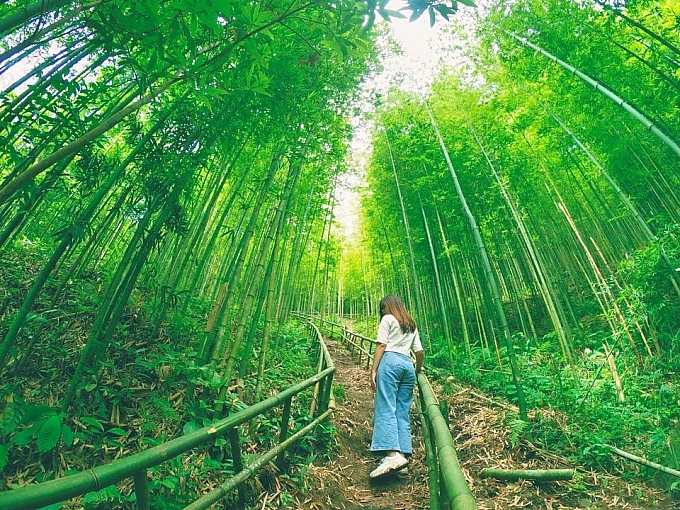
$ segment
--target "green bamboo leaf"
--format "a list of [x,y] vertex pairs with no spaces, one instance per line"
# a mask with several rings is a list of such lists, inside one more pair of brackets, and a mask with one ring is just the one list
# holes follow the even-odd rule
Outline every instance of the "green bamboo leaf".
[[160,481],[161,485],[162,485],[172,490],[176,489],[178,484],[178,480],[177,478],[173,476],[169,476],[169,477],[164,478]]
[[401,13],[401,12],[393,10],[385,9],[379,9],[378,12],[382,18],[389,22],[391,18],[406,19],[406,16]]
[[409,19],[409,22],[412,22],[416,20],[424,13],[426,9],[424,8],[420,9],[419,7],[419,9],[415,9],[412,13]]
[[196,421],[191,421],[186,423],[183,427],[183,434],[188,434],[202,428],[202,425]]
[[123,497],[120,491],[115,485],[111,485],[99,491],[87,494],[83,498],[83,503],[96,503],[118,501]]
[[42,425],[37,435],[37,444],[39,452],[46,452],[52,450],[57,444],[61,436],[61,416],[55,414],[55,415],[49,417]]
[[448,21],[449,21],[449,15],[454,13],[457,12],[453,9],[447,6],[441,4],[439,5],[435,5],[434,8],[436,10]]

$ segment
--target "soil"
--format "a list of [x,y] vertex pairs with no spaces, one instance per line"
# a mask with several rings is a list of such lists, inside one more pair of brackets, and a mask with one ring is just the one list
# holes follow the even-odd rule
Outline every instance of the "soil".
[[[513,443],[505,415],[514,410],[506,404],[496,403],[471,389],[462,387],[455,395],[447,397],[450,427],[461,466],[480,510],[521,509],[561,510],[566,509],[595,510],[623,509],[627,510],[680,509],[678,502],[668,501],[663,491],[651,488],[641,483],[633,485],[615,476],[580,469],[564,458],[541,449],[525,441]],[[337,430],[337,451],[328,462],[317,459],[305,475],[305,488],[288,508],[319,510],[375,510],[382,509],[405,510],[424,510],[430,508],[424,445],[419,417],[414,406],[412,413],[412,427],[414,451],[409,463],[407,473],[390,474],[377,480],[370,480],[369,473],[382,460],[369,452],[372,431],[373,393],[369,387],[367,366],[357,366],[356,357],[349,353],[335,340],[325,339],[336,365],[337,407],[331,420]],[[576,475],[572,480],[555,482],[509,482],[479,477],[480,470],[487,467],[511,469],[537,469],[576,468]]]

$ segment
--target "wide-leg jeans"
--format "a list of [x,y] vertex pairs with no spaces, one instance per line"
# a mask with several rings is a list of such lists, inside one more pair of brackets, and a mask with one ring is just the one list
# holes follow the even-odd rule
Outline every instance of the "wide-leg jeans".
[[416,380],[414,366],[409,356],[395,352],[385,352],[381,358],[376,375],[376,391],[374,409],[374,427],[371,446],[371,451],[379,451],[392,450],[407,454],[412,454],[412,443],[410,427],[410,410],[413,400],[413,392]]

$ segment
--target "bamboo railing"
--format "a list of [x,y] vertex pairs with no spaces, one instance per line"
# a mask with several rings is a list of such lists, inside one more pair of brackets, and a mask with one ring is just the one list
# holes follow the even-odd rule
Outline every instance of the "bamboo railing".
[[[446,508],[452,510],[477,510],[477,504],[465,478],[457,457],[454,440],[451,435],[447,421],[442,414],[435,394],[424,372],[420,372],[417,376],[418,392],[419,396],[418,405],[423,425],[423,434],[426,450],[430,491],[430,509],[435,510]],[[375,347],[375,341],[349,331],[340,324],[321,318],[299,314],[295,314],[300,318],[319,323],[330,337],[336,337],[335,333],[337,329],[339,339],[350,351],[358,356],[359,364],[363,364],[363,355],[367,356],[367,368],[371,361],[371,355]]]
[[[281,465],[285,451],[327,418],[336,409],[332,391],[332,383],[335,367],[317,327],[310,323],[309,328],[311,339],[318,348],[317,374],[277,394],[212,424],[148,449],[73,475],[0,493],[0,510],[28,510],[37,509],[100,490],[127,479],[133,479],[138,510],[148,510],[151,506],[152,495],[149,491],[147,470],[205,444],[213,443],[219,438],[226,436],[230,439],[235,474],[216,488],[185,507],[185,510],[203,510],[231,493],[271,461],[278,457],[277,464]],[[260,455],[245,466],[242,460],[238,427],[259,416],[283,406],[278,444]],[[311,413],[315,419],[290,436],[289,422],[292,399],[307,389],[315,391]],[[243,496],[239,490],[239,497],[241,504]]]

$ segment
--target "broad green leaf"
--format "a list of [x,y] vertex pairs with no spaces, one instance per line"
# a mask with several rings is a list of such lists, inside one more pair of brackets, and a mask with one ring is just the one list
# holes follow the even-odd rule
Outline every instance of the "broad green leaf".
[[424,8],[420,9],[417,9],[413,11],[409,19],[409,22],[412,22],[416,20],[424,13],[426,9]]
[[13,436],[11,440],[14,445],[21,446],[25,446],[31,443],[33,439],[34,431],[35,433],[34,426],[31,426],[21,431]]
[[202,92],[198,91],[195,94],[196,99],[205,106],[212,114],[212,102],[210,97]]
[[197,422],[195,421],[191,421],[186,423],[183,427],[183,434],[188,434],[195,431],[203,427]]
[[79,420],[93,428],[97,429],[100,432],[104,432],[104,428],[102,424],[97,420],[93,418],[89,417],[84,417]]
[[220,99],[229,94],[227,90],[216,88],[210,87],[204,89],[203,92],[208,95],[212,97],[214,97]]
[[447,6],[443,5],[440,4],[433,7],[448,21],[449,21],[449,16],[450,14],[454,14],[456,11]]
[[203,464],[205,468],[210,469],[220,469],[222,466],[221,462],[218,461],[214,459],[206,459]]
[[128,434],[128,432],[120,428],[115,427],[110,429],[107,432],[118,436],[127,436]]
[[173,490],[177,488],[178,482],[177,478],[173,476],[169,476],[165,478],[163,478],[160,482],[161,484],[166,487]]
[[65,424],[62,424],[61,433],[62,439],[65,445],[68,447],[72,446],[74,439],[74,435],[73,431],[70,427]]
[[52,450],[58,443],[61,436],[61,416],[55,414],[44,421],[37,435],[37,444],[39,452],[46,452]]
[[221,25],[219,25],[217,15],[215,12],[211,12],[204,10],[197,11],[197,15],[205,25],[215,33],[217,34],[221,33],[222,29]]
[[36,406],[31,406],[27,408],[22,417],[21,422],[23,424],[27,424],[38,421],[44,418],[49,414],[53,414],[55,412],[51,407],[43,405]]

